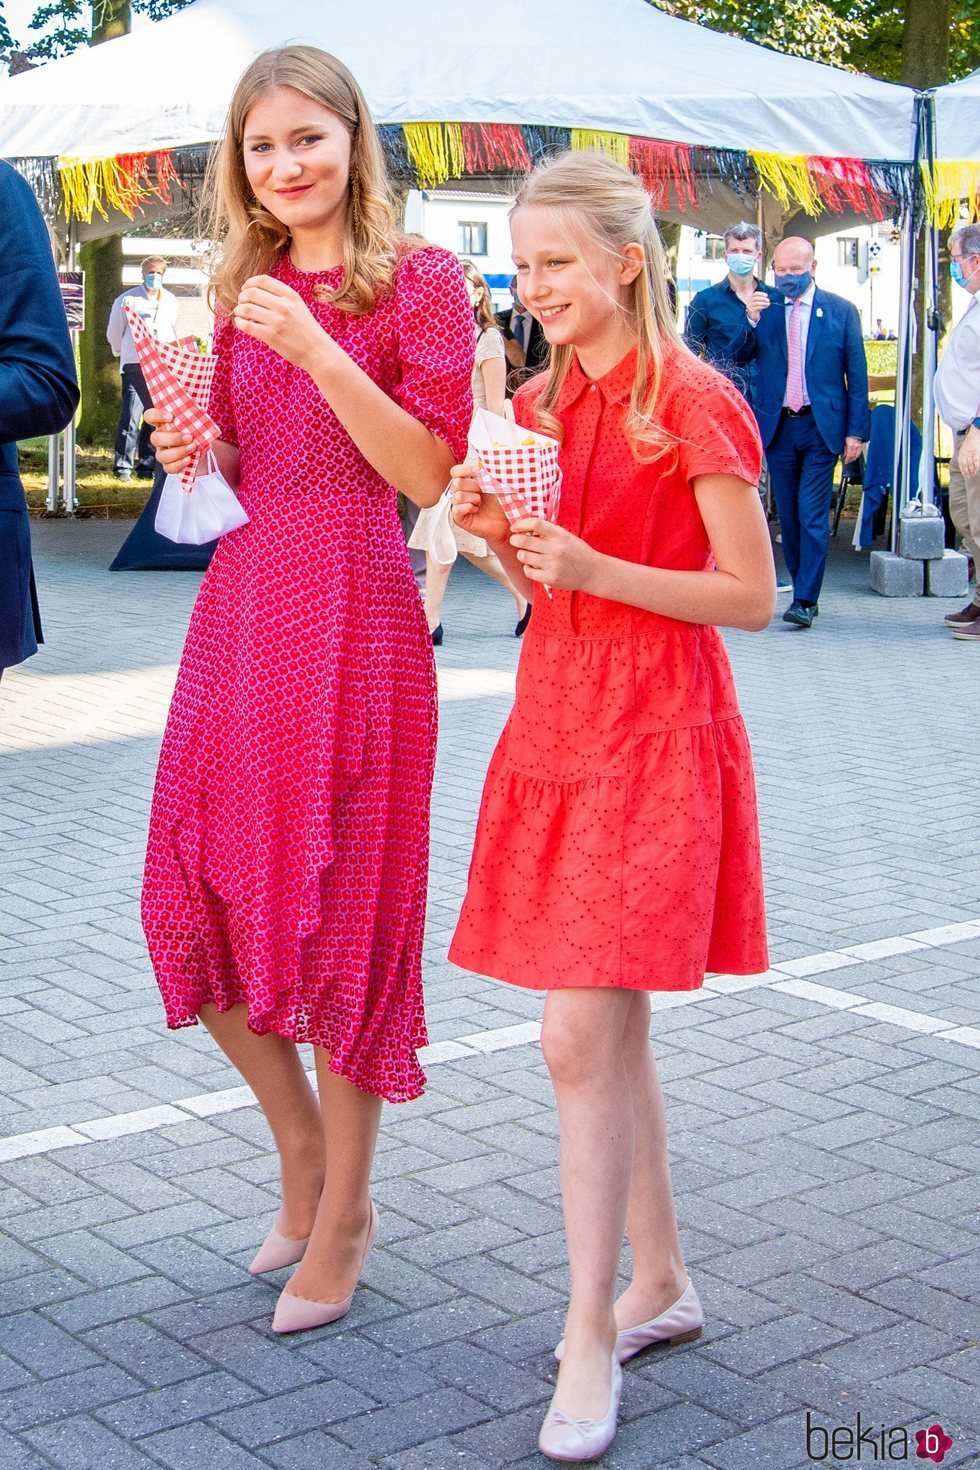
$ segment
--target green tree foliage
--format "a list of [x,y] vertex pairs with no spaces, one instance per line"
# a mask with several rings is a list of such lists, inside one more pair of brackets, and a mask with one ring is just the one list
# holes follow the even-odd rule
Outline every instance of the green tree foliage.
[[[117,0],[49,0],[38,7],[28,25],[29,36],[11,38],[1,0],[0,1],[0,51],[16,48],[36,62],[42,62],[68,55],[80,47],[88,45],[95,35],[104,40],[128,30],[128,16],[125,24],[112,27],[113,14],[120,8]],[[154,21],[164,18],[182,9],[191,0],[126,0],[125,9],[144,14]]]
[[795,0],[651,0],[659,9],[699,24],[792,54],[896,81],[902,79],[905,30],[916,14],[922,13],[930,23],[946,28],[945,11],[950,17],[949,78],[959,78],[980,66],[980,0],[933,0],[808,0],[804,5]]

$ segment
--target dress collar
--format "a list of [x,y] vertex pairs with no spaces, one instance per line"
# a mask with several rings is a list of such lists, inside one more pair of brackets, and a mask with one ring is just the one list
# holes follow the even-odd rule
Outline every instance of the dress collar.
[[573,355],[571,364],[555,405],[556,410],[560,412],[575,403],[585,392],[594,387],[599,390],[608,403],[627,403],[630,397],[636,373],[637,347],[633,347],[618,364],[598,380],[589,379],[581,369],[577,355]]

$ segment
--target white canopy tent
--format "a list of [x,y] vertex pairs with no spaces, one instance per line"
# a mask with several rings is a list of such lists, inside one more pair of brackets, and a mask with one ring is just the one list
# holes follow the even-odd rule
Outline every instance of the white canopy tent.
[[0,91],[0,157],[104,156],[207,142],[219,136],[234,83],[249,60],[263,49],[292,42],[312,42],[337,55],[359,79],[378,122],[435,121],[496,122],[599,129],[710,147],[805,155],[908,161],[912,156],[912,90],[785,55],[675,19],[639,0],[497,0],[491,29],[483,11],[468,0],[446,0],[434,7],[370,0],[354,6],[327,0],[313,11],[306,0],[198,0],[174,17],[9,80]]
[[936,89],[933,95],[936,121],[936,156],[938,160],[968,160],[976,163],[980,158],[980,68],[966,77]]

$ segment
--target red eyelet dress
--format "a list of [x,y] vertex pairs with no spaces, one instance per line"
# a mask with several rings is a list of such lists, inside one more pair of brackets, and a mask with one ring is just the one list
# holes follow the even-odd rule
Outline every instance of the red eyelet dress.
[[[220,541],[194,607],[162,749],[151,816],[143,901],[144,927],[171,1028],[194,1023],[206,1002],[223,1011],[244,1002],[252,1030],[316,1044],[330,1052],[332,1069],[362,1089],[396,1102],[417,1097],[425,1081],[415,1053],[426,1041],[420,973],[428,852],[428,814],[436,735],[436,690],[431,644],[397,513],[395,492],[366,462],[307,374],[225,320],[217,334],[218,365],[210,409],[226,441],[240,447],[242,501],[251,521]],[[338,286],[342,271],[304,273],[282,257],[272,273],[298,292],[327,331],[386,393],[448,445],[458,459],[465,453],[471,409],[472,315],[459,262],[447,252],[427,246],[408,255],[398,267],[393,291],[368,314],[356,317],[314,299],[315,285]]]
[[[611,986],[654,991],[696,989],[707,971],[754,974],[768,969],[759,834],[752,760],[725,649],[719,632],[581,593],[554,590],[551,600],[539,591],[522,650],[513,709],[497,746],[486,778],[466,896],[449,955],[462,968],[533,989]],[[626,414],[635,371],[635,351],[597,383],[590,382],[574,360],[556,409],[565,430],[560,524],[610,556],[659,568],[699,570],[710,566],[710,547],[691,484],[696,476],[722,472],[756,483],[762,454],[753,414],[735,388],[711,367],[673,348],[666,363],[659,418],[679,442],[676,467],[638,464],[626,436]],[[534,427],[532,405],[545,380],[527,383],[514,400],[518,422]]]

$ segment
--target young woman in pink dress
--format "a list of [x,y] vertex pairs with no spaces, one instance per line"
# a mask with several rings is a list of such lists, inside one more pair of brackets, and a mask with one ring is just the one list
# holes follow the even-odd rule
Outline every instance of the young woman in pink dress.
[[[449,957],[467,969],[547,992],[541,1042],[558,1102],[562,1193],[570,1262],[571,1293],[556,1392],[538,1441],[542,1452],[558,1460],[598,1459],[615,1436],[623,1361],[650,1344],[699,1336],[702,1311],[685,1269],[671,1195],[663,1099],[649,1042],[650,991],[696,989],[709,970],[751,974],[768,968],[759,840],[751,757],[718,625],[757,630],[767,625],[775,604],[775,579],[767,529],[756,489],[761,451],[753,416],[736,389],[683,347],[670,311],[662,247],[642,182],[610,159],[574,153],[536,170],[519,194],[510,222],[521,295],[551,344],[551,369],[521,388],[513,401],[518,422],[560,439],[563,480],[558,524],[528,518],[509,527],[494,497],[483,496],[464,465],[455,470],[454,515],[463,527],[489,540],[512,576],[538,588],[518,670],[515,704],[488,771],[465,901]],[[633,1281],[614,1301],[624,1229],[632,1246]]]
[[[222,433],[215,453],[251,520],[218,544],[192,616],[161,756],[152,809],[143,903],[144,927],[171,1028],[202,1021],[254,1091],[272,1130],[281,1161],[282,1209],[252,1271],[298,1264],[275,1308],[274,1330],[291,1331],[333,1320],[346,1310],[378,1224],[368,1185],[382,1101],[414,1099],[425,1082],[415,1051],[425,1040],[420,971],[428,853],[428,813],[436,734],[436,695],[431,643],[397,515],[397,490],[424,507],[436,502],[465,446],[471,410],[472,314],[458,261],[448,252],[410,242],[395,227],[378,140],[358,85],[338,61],[313,47],[291,47],[259,56],[237,85],[215,171],[216,238],[224,243],[215,276],[217,369],[210,410]],[[187,463],[186,443],[156,412],[154,444],[168,472]],[[310,1087],[297,1046],[313,1044],[319,1094]]]

